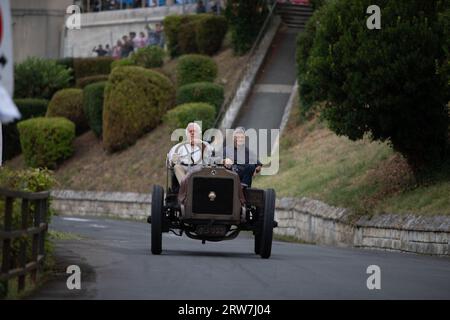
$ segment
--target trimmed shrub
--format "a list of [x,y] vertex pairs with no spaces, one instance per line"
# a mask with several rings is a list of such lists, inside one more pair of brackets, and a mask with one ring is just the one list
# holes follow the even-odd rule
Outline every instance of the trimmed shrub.
[[104,93],[106,82],[100,82],[92,84],[85,87],[83,91],[83,101],[84,113],[87,119],[88,124],[92,131],[99,137],[101,136],[102,132],[102,121],[103,109]]
[[191,55],[185,55],[181,57],[178,62],[176,71],[177,75],[177,82],[178,86],[182,86],[188,84],[198,82],[214,82],[217,76],[217,66],[214,60],[211,57],[195,54]]
[[178,106],[169,111],[165,117],[165,120],[172,129],[184,128],[191,122],[198,121],[202,121],[202,129],[206,130],[210,128],[214,125],[215,117],[215,109],[212,105],[205,103],[189,103]]
[[178,42],[179,50],[180,54],[186,54],[199,53],[196,36],[198,27],[198,21],[191,21],[191,22],[183,24],[178,32]]
[[115,60],[111,57],[95,57],[91,58],[74,58],[74,74],[76,79],[84,78],[89,76],[98,75],[105,75],[111,73],[111,65]]
[[124,59],[114,60],[111,65],[111,70],[117,67],[122,66],[131,66],[135,65],[131,58],[122,58]]
[[227,22],[225,18],[210,14],[197,14],[195,15],[177,15],[167,16],[164,21],[165,33],[168,40],[168,47],[171,57],[175,57],[183,54],[196,53],[202,53],[211,55],[220,50],[222,43],[227,31]]
[[177,105],[195,102],[202,102],[207,103],[215,107],[216,114],[218,113],[224,101],[224,88],[221,86],[213,83],[205,82],[201,82],[197,83],[194,83],[182,86],[177,91]]
[[130,57],[131,62],[135,65],[146,68],[158,68],[162,67],[164,63],[165,51],[161,48],[157,46],[151,46],[149,47],[141,48]]
[[72,78],[71,74],[71,70],[67,69],[63,66],[58,64],[53,60],[45,60],[40,58],[32,57],[14,66],[14,98],[37,98],[50,99],[55,92],[63,88],[68,87]]
[[83,78],[77,79],[77,87],[82,89],[86,87],[88,85],[99,82],[107,81],[109,76],[110,75],[93,75],[95,76],[90,76]]
[[448,80],[449,73],[444,68],[448,60],[448,52],[445,48],[448,43],[448,19],[439,19],[449,8],[449,3],[444,1],[423,1],[419,0],[399,1],[381,1],[379,5],[383,8],[382,28],[378,30],[368,30],[366,26],[366,17],[360,14],[362,8],[366,8],[371,4],[370,0],[347,0],[345,1],[328,1],[314,14],[318,16],[311,23],[315,23],[315,35],[311,37],[312,44],[300,45],[300,57],[306,61],[299,61],[299,83],[301,92],[308,92],[303,98],[311,105],[326,101],[322,114],[330,128],[339,135],[344,135],[353,140],[362,139],[367,132],[374,140],[389,141],[395,150],[403,154],[416,173],[425,166],[444,158],[447,145],[447,134],[449,119],[446,108],[449,99]]
[[167,46],[171,57],[175,57],[181,54],[178,42],[179,37],[179,33],[182,25],[189,22],[188,16],[184,15],[169,15],[164,18],[164,30],[167,41]]
[[18,128],[20,135],[20,140],[26,164],[31,167],[44,167],[53,169],[63,160],[71,156],[73,152],[73,141],[75,137],[75,125],[70,121],[62,117],[50,118],[39,117],[22,121],[18,123]]
[[79,89],[71,89],[64,89],[57,92],[53,97],[49,104],[47,112],[45,117],[63,117],[68,119],[72,121],[76,126],[78,135],[85,131],[88,127],[86,119],[84,114],[83,107],[83,90]]
[[237,54],[244,54],[250,50],[268,14],[267,1],[265,0],[255,0],[251,1],[245,0],[228,0],[225,12],[230,27],[234,52]]
[[228,29],[228,25],[227,21],[225,17],[212,15],[207,16],[199,20],[197,24],[196,35],[196,43],[199,53],[208,55],[212,55],[216,53],[221,49],[222,45],[224,39]]
[[134,144],[138,138],[158,125],[161,121],[163,116],[174,104],[175,90],[171,81],[163,75],[157,72],[140,67],[130,66],[114,68],[107,83],[105,90],[103,117],[103,141],[105,149],[111,152],[125,148],[130,145]]
[[[17,128],[17,121],[9,124],[2,125],[3,144],[3,160],[8,160],[21,153],[19,134]],[[14,101],[19,110],[21,114],[21,120],[26,120],[30,118],[37,117],[45,116],[47,109],[48,104],[48,100],[42,99],[15,99]]]

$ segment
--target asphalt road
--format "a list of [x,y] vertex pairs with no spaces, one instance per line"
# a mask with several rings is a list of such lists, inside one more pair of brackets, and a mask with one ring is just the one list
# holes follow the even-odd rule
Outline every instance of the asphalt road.
[[[253,237],[244,233],[235,240],[218,243],[207,243],[203,245],[198,241],[172,235],[163,235],[163,255],[153,256],[150,252],[150,225],[145,223],[94,218],[82,218],[54,217],[50,229],[73,233],[82,236],[81,240],[58,240],[56,249],[58,270],[64,271],[68,265],[77,264],[81,269],[81,290],[69,291],[66,286],[67,274],[61,272],[30,299],[246,299],[450,299],[450,259],[389,252],[288,243],[274,241],[272,258],[264,260],[253,254]],[[381,269],[381,290],[368,290],[366,284],[368,276],[365,271],[369,265],[378,265]]]

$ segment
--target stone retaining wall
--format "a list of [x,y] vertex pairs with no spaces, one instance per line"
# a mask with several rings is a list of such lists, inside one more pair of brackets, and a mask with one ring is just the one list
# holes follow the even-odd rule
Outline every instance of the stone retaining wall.
[[[349,210],[330,206],[320,201],[304,198],[284,198],[277,200],[275,218],[278,222],[278,228],[273,229],[277,235],[291,236],[304,241],[323,245],[348,246],[446,256],[450,256],[450,217],[446,216],[427,217],[411,215],[401,215],[385,214],[372,217],[366,216],[361,217],[355,222]],[[151,210],[151,194],[108,192],[91,192],[64,190],[52,191],[52,208],[60,214],[65,215],[118,217],[145,220]]]
[[319,201],[305,198],[298,199],[288,198],[277,200],[276,211],[276,217],[279,227],[275,229],[275,233],[280,235],[291,236],[304,241],[326,245],[349,246],[408,252],[438,255],[450,255],[450,217],[444,216],[427,217],[412,215],[403,215],[385,214],[372,217],[366,216],[359,218],[356,222],[352,222],[350,210],[333,207]]

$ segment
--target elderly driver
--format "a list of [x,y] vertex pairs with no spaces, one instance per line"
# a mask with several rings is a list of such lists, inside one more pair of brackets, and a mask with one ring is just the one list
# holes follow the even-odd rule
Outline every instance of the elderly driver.
[[182,142],[172,147],[168,155],[170,165],[174,167],[174,172],[179,183],[181,184],[186,175],[197,170],[201,169],[202,164],[208,161],[212,153],[212,149],[208,143],[201,140],[201,127],[196,123],[192,122],[188,124],[186,130],[187,142]]

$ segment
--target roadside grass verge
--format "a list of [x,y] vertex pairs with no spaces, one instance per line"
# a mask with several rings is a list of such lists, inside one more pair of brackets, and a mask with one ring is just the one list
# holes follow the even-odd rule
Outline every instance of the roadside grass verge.
[[307,197],[320,200],[332,205],[352,209],[356,215],[385,213],[413,213],[427,215],[450,215],[450,165],[446,164],[430,170],[417,180],[412,173],[403,157],[393,151],[387,143],[373,142],[368,136],[359,141],[352,141],[345,137],[338,137],[314,117],[310,119],[301,119],[298,108],[294,108],[280,142],[280,170],[276,176],[260,176],[255,179],[255,187],[264,188],[275,188],[278,196],[291,197]]

